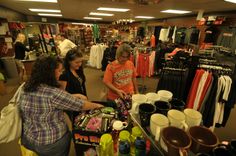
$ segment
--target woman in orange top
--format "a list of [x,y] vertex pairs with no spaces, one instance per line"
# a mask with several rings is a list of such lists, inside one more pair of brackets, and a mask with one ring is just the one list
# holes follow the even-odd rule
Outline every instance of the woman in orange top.
[[136,80],[136,71],[134,65],[130,60],[129,62],[131,48],[129,45],[124,43],[119,46],[116,53],[116,60],[110,63],[107,67],[105,72],[103,81],[108,88],[109,89],[107,97],[108,100],[113,100],[119,97],[124,98],[127,94],[131,94],[138,93],[138,90]]

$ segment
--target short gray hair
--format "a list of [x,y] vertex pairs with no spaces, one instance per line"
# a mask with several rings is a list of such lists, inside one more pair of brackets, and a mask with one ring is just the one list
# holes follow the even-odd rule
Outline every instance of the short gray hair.
[[129,45],[125,43],[122,44],[117,48],[116,53],[116,59],[120,57],[125,53],[127,53],[130,57],[131,52],[131,48],[130,45]]

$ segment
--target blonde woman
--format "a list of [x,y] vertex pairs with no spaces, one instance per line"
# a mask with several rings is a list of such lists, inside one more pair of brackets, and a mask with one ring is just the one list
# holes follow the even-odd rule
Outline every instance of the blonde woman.
[[103,81],[108,88],[109,89],[107,97],[108,100],[112,100],[112,101],[119,97],[124,98],[127,94],[131,94],[138,93],[138,89],[136,79],[136,70],[133,63],[129,60],[131,51],[131,47],[127,44],[123,43],[118,48],[116,52],[116,60],[110,63],[107,67],[105,72]]
[[17,38],[14,44],[15,52],[15,59],[16,63],[19,73],[20,77],[20,81],[23,82],[23,77],[25,74],[25,69],[24,64],[20,61],[23,60],[24,60],[25,56],[25,52],[28,51],[26,52],[30,51],[24,44],[26,38],[24,34],[20,33],[17,36]]

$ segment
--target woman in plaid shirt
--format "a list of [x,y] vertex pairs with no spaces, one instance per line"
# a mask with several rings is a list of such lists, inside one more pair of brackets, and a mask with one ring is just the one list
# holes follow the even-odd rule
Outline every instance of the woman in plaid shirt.
[[98,104],[89,102],[75,97],[59,88],[58,80],[63,68],[62,64],[63,62],[59,59],[51,57],[42,57],[35,62],[30,79],[25,85],[24,90],[20,98],[20,108],[22,116],[23,123],[22,136],[22,144],[27,148],[36,152],[40,156],[67,156],[69,152],[70,144],[71,137],[66,124],[64,116],[63,110],[79,111],[99,108],[104,106]]

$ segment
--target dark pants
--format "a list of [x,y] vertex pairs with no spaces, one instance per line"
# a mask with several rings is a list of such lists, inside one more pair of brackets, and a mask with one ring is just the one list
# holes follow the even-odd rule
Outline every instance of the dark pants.
[[52,144],[46,145],[40,145],[42,146],[35,145],[26,140],[23,136],[22,138],[22,143],[26,148],[31,150],[35,152],[39,156],[68,156],[70,148],[71,139],[71,135],[69,131],[63,136],[63,137],[56,142]]

